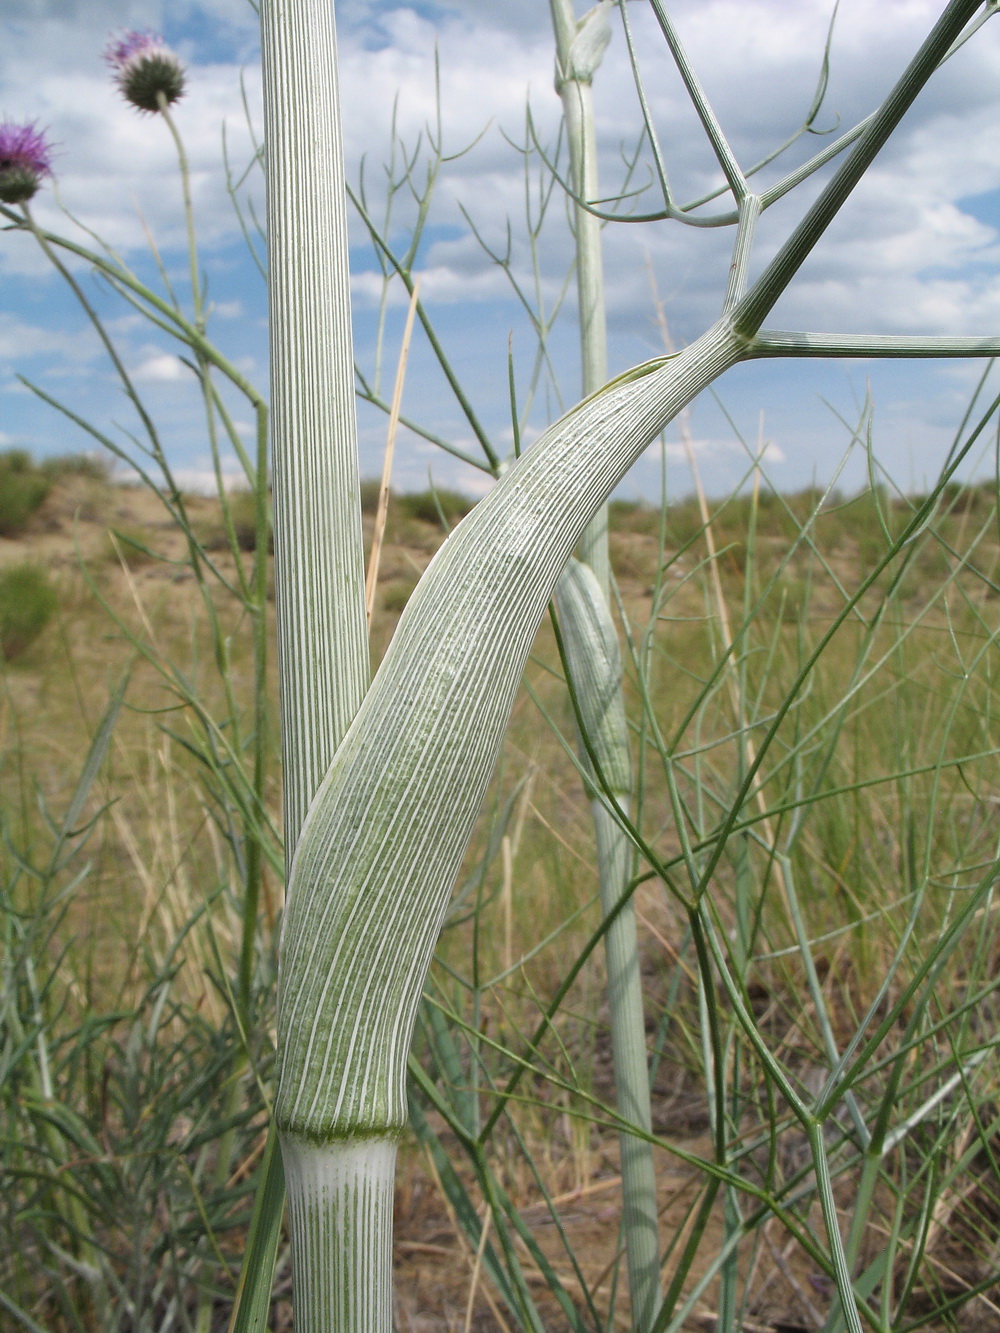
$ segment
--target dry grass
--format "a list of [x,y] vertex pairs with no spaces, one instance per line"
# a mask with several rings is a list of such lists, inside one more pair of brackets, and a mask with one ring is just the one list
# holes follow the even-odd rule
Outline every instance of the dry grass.
[[[224,711],[223,687],[210,659],[206,603],[186,561],[185,543],[153,494],[74,475],[60,479],[21,535],[0,540],[0,568],[29,558],[44,563],[60,589],[61,613],[23,660],[5,671],[0,713],[0,796],[9,828],[30,841],[38,816],[32,789],[55,811],[66,803],[112,683],[129,673],[127,699],[93,805],[107,808],[90,842],[91,874],[71,902],[60,935],[72,1003],[107,1008],[133,1001],[184,935],[174,993],[214,1029],[223,1025],[228,999],[208,978],[232,972],[240,938],[239,891],[232,852],[184,738],[191,721],[160,671],[135,650],[139,641],[179,670],[210,713]],[[469,1021],[468,995],[452,981],[476,960],[476,1029],[495,1050],[518,1049],[598,919],[591,819],[565,746],[538,714],[541,705],[572,746],[572,721],[549,629],[543,625],[514,717],[483,825],[469,852],[462,899],[443,938],[433,984]],[[888,615],[873,588],[824,659],[795,719],[800,732],[818,724],[853,690],[827,785],[852,785],[933,759],[941,713],[950,706],[942,655],[981,644],[995,615],[996,536],[988,530],[976,550],[977,573],[952,575],[947,598],[928,606],[927,593],[983,518],[980,494],[969,493],[904,570]],[[815,965],[839,1043],[875,997],[901,928],[907,877],[922,856],[947,861],[946,841],[960,830],[966,864],[992,856],[993,824],[982,764],[970,762],[943,796],[954,816],[946,825],[907,829],[907,812],[933,800],[933,773],[875,789],[817,813],[797,850],[795,870],[810,937],[830,936],[815,952]],[[613,1102],[602,961],[597,953],[562,1005],[549,1075],[530,1079],[517,1123],[581,1263],[573,1272],[523,1151],[510,1137],[497,1139],[493,1168],[575,1300],[585,1284],[600,1307],[621,1287],[616,1136],[587,1118],[587,1098]],[[683,797],[731,789],[741,744],[731,691],[719,688],[715,708],[682,730],[685,711],[724,650],[696,509],[688,503],[669,512],[665,550],[654,511],[617,505],[611,541],[623,615],[646,663],[645,683],[663,736],[676,735]],[[760,506],[757,537],[748,547],[749,502],[735,499],[712,520],[721,581],[736,626],[759,597],[744,644],[740,694],[765,718],[794,676],[802,640],[823,631],[879,550],[864,502],[833,507],[815,522],[815,548],[787,551],[811,497]],[[427,1156],[413,1143],[405,1149],[397,1203],[397,1291],[400,1329],[492,1329],[510,1327]],[[653,1127],[673,1149],[710,1156],[693,962],[676,905],[654,880],[637,894],[651,1048],[657,1051]],[[818,1020],[786,913],[769,908],[761,923],[749,1000],[774,1049],[805,1086],[820,1067]],[[830,1300],[825,1276],[773,1220],[739,1259],[750,1292],[744,1328],[813,1327]],[[372,632],[373,659],[379,659],[409,590],[444,536],[415,502],[389,508]],[[947,1291],[979,1278],[978,1247],[955,1248],[993,1206],[990,1174],[980,1162],[939,1203],[929,1254]],[[677,858],[680,845],[649,737],[634,742],[645,784],[641,818],[661,859]],[[979,664],[946,738],[950,753],[985,751],[994,705],[991,676]],[[706,1177],[662,1148],[662,1234],[684,1237]],[[233,691],[249,713],[252,678],[247,617],[232,601],[217,601]],[[740,866],[724,859],[714,875],[721,928],[736,931]],[[108,558],[109,531],[144,536],[159,559]],[[563,1327],[530,1252],[520,1257],[549,1329]],[[748,1143],[759,1127],[761,1110],[748,1066],[742,1124]],[[207,532],[220,527],[216,503],[189,496],[191,521]],[[265,872],[265,934],[272,930],[282,903],[279,877]],[[760,800],[781,807],[789,781],[775,761]],[[685,1327],[711,1327],[715,1287],[707,1287]],[[861,689],[854,683],[862,650],[866,662],[887,655],[885,670]],[[964,1331],[988,1327],[986,1293],[962,1314]],[[921,918],[920,931],[933,938],[950,911],[944,898]],[[778,1172],[794,1175],[802,1142],[785,1134]],[[210,553],[223,577],[233,579],[239,556],[217,542]],[[702,1247],[707,1262],[721,1236],[721,1206],[709,1217]],[[281,795],[273,764],[266,802],[276,823]],[[891,1227],[891,1199],[878,1199],[872,1222]],[[452,1143],[459,1171],[473,1194],[476,1181]],[[642,713],[635,677],[629,684],[633,717]],[[960,992],[961,958],[945,977]],[[627,1328],[627,1303],[619,1299],[616,1327]],[[838,1185],[846,1210],[852,1185]]]

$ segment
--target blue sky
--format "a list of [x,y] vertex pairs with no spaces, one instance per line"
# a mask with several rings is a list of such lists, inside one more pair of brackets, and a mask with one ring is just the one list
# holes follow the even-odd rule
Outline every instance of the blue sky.
[[[502,249],[510,222],[515,275],[527,283],[533,270],[525,237],[523,161],[507,141],[523,142],[528,103],[543,141],[553,143],[558,125],[547,5],[540,0],[442,0],[435,5],[344,0],[338,5],[348,173],[356,182],[363,159],[373,206],[381,214],[392,123],[412,151],[434,115],[434,50],[440,63],[442,128],[448,153],[477,141],[466,155],[443,165],[419,262],[425,303],[484,426],[502,454],[511,447],[506,351],[512,337],[520,403],[526,402],[535,343],[503,273],[483,251],[462,215],[465,208],[488,244]],[[241,100],[241,78],[254,124],[260,123],[257,19],[245,0],[10,0],[0,16],[0,118],[38,121],[57,143],[58,198],[75,217],[106,239],[149,282],[160,283],[146,237],[151,234],[182,300],[186,287],[182,216],[172,146],[163,126],[123,105],[100,58],[109,33],[127,27],[161,31],[189,65],[189,90],[176,115],[189,151],[214,338],[249,377],[267,387],[265,288],[241,238],[222,175],[222,125],[234,163],[246,161],[251,145]],[[994,20],[942,70],[768,322],[792,328],[913,333],[1000,333],[1000,135],[1000,26]],[[718,397],[749,444],[763,443],[773,484],[788,490],[834,475],[866,401],[878,460],[903,488],[919,488],[936,473],[981,367],[972,363],[784,362],[741,366],[717,385]],[[0,235],[0,445],[51,454],[88,448],[87,437],[21,386],[25,375],[123,443],[134,422],[100,349],[64,285],[25,236]],[[794,129],[812,94],[832,5],[827,0],[678,0],[674,8],[683,39],[742,162],[752,162]],[[653,291],[659,294],[674,340],[688,342],[715,318],[725,279],[731,233],[659,223],[605,229],[612,372],[658,352],[662,344]],[[842,0],[831,53],[831,78],[820,126],[847,125],[873,108],[941,10],[936,0]],[[210,466],[192,378],[164,337],[103,290],[81,264],[75,271],[106,317],[182,478],[203,485]],[[631,4],[650,99],[678,195],[697,193],[718,176],[643,3]],[[634,140],[639,121],[619,31],[596,81],[602,175],[609,192],[621,175],[621,145]],[[473,437],[418,336],[411,358],[403,412],[472,452]],[[721,494],[743,475],[748,457],[717,402],[708,395],[694,407],[689,427],[708,487]],[[357,217],[351,221],[357,360],[372,375],[382,280]],[[436,482],[479,491],[486,479],[405,432],[398,443],[397,485],[421,488],[431,468]],[[541,290],[550,307],[563,287],[567,257],[566,209],[556,191],[536,248]],[[552,364],[566,406],[578,395],[578,371],[571,291],[549,341]],[[756,265],[771,255],[819,185],[812,181],[762,220]],[[385,423],[377,412],[360,411],[361,470],[371,476],[380,468]],[[384,379],[390,384],[405,306],[392,285],[384,334]],[[629,494],[653,494],[660,464],[651,451],[625,484]],[[559,410],[558,394],[543,385],[529,417],[528,440]],[[671,490],[690,486],[675,431],[665,443]],[[48,188],[34,210],[43,225],[73,231]],[[392,242],[404,245],[413,205],[399,196]],[[865,460],[857,447],[842,476],[847,488],[863,483]],[[791,152],[789,165],[819,145],[814,136]],[[247,193],[259,209],[262,187],[254,176]],[[238,426],[249,430],[249,414],[235,405]]]

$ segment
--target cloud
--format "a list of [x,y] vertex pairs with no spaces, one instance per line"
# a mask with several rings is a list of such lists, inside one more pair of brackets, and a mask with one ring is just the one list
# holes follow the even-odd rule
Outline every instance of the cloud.
[[91,362],[101,352],[96,340],[87,329],[82,334],[55,329],[45,324],[28,322],[0,309],[0,368],[5,363],[23,365],[26,358],[43,357],[48,360],[68,361],[77,367]]
[[[193,465],[174,469],[173,475],[179,486],[185,491],[205,495],[217,495],[218,485],[216,475],[210,460],[200,460]],[[223,482],[227,492],[234,493],[246,490],[247,486],[246,474],[240,469],[234,467],[223,470]]]
[[[385,196],[381,163],[389,155],[392,125],[410,150],[434,128],[440,105],[444,151],[462,149],[486,126],[482,140],[440,171],[433,217],[462,234],[434,245],[426,266],[441,299],[494,300],[499,290],[495,265],[472,239],[459,207],[467,207],[491,247],[505,249],[508,223],[522,231],[526,185],[522,160],[503,136],[522,142],[528,100],[542,141],[553,143],[559,121],[548,14],[536,0],[486,7],[468,0],[443,0],[434,6],[347,0],[341,6],[341,79],[349,176],[357,181],[363,158],[374,214],[381,217]],[[106,31],[127,25],[171,28],[193,63],[177,119],[188,152],[198,232],[207,251],[234,243],[240,235],[221,169],[221,125],[234,163],[242,167],[252,152],[235,61],[209,61],[183,25],[194,16],[216,33],[229,25],[246,48],[254,30],[241,0],[166,5],[160,0],[15,0],[0,54],[4,113],[40,119],[58,142],[59,196],[82,221],[127,255],[145,251],[148,231],[166,253],[184,245],[184,220],[173,145],[162,124],[124,108],[99,58]],[[961,214],[959,198],[997,185],[992,89],[1000,85],[1000,55],[985,34],[953,60],[914,110],[845,218],[854,220],[854,245],[843,239],[820,248],[847,288],[885,255],[919,282],[927,263],[956,267],[992,242],[992,232]],[[794,130],[812,96],[829,20],[828,0],[683,0],[675,6],[678,30],[738,154],[749,163]],[[869,111],[937,15],[934,0],[900,0],[885,7],[844,0],[832,45],[830,90],[818,125],[847,124]],[[679,198],[712,187],[720,173],[676,77],[648,6],[630,6],[641,53],[648,94]],[[721,259],[731,234],[696,232],[666,223],[642,230],[642,244],[681,323],[700,328],[718,307]],[[621,32],[617,33],[596,82],[603,178],[609,190],[622,175],[620,152],[640,124]],[[637,230],[611,227],[605,231],[611,318],[650,303]],[[537,257],[546,281],[561,284],[568,254],[564,204],[556,191],[533,258],[522,245],[512,252],[513,272],[524,280]],[[243,73],[249,105],[259,133],[260,73],[251,65]],[[397,197],[394,239],[400,242],[415,213],[404,188]],[[45,224],[61,223],[48,190],[36,209]],[[821,144],[813,135],[791,152],[790,164]],[[884,311],[883,294],[860,292],[860,304]],[[0,263],[36,263],[22,251],[17,258],[2,244]],[[774,214],[789,219],[802,208],[799,202]],[[367,238],[356,220],[351,224],[359,248]],[[253,177],[257,208],[261,195],[259,175]]]
[[[493,118],[481,142],[441,174],[434,217],[462,234],[432,243],[423,262],[441,300],[494,300],[503,286],[493,262],[472,239],[458,206],[465,205],[490,247],[505,253],[509,221],[514,229],[511,271],[529,289],[536,259],[549,299],[565,277],[568,249],[564,204],[557,191],[532,255],[522,243],[525,182],[521,162],[499,132],[520,138],[528,96],[541,139],[554,140],[559,106],[552,90],[551,37],[543,6],[483,6],[446,0],[429,15],[422,7],[346,6],[353,22],[341,52],[349,161],[355,163],[366,150],[374,216],[382,215],[376,144],[388,141],[390,122],[411,148],[433,118],[434,50],[439,50],[444,143],[451,148]],[[971,330],[977,318],[994,325],[995,292],[970,270],[992,262],[997,232],[962,210],[963,197],[998,186],[994,89],[1000,87],[998,46],[983,34],[950,62],[914,108],[803,273],[785,310],[798,327],[838,327],[850,316],[850,328],[885,330],[899,309],[905,329]],[[796,130],[813,96],[831,11],[828,3],[812,0],[790,7],[782,0],[683,0],[675,6],[679,31],[739,156],[749,164]],[[651,273],[682,341],[694,336],[719,312],[733,231],[692,229],[664,222],[643,228],[609,226],[605,231],[608,307],[613,326],[655,344]],[[902,0],[887,7],[844,1],[833,39],[829,93],[817,120],[818,128],[846,127],[872,110],[938,15],[933,0]],[[643,59],[646,89],[680,200],[711,188],[722,176],[668,60],[648,6],[630,9]],[[621,37],[618,33],[595,83],[603,179],[620,180],[622,142],[635,136],[638,113]],[[762,220],[758,267],[775,250],[830,170]],[[810,134],[759,177],[771,183],[826,142]],[[397,200],[396,240],[401,244],[412,215]],[[652,192],[637,207],[655,204]]]
[[[536,0],[339,1],[340,56],[349,178],[357,182],[363,165],[373,216],[383,218],[392,126],[410,152],[423,145],[411,181],[421,187],[440,108],[443,150],[468,152],[441,164],[427,235],[418,259],[425,304],[446,328],[459,370],[483,393],[502,431],[507,422],[505,368],[497,391],[475,348],[488,310],[517,301],[505,275],[472,235],[461,209],[466,207],[490,248],[509,257],[512,276],[551,310],[563,291],[570,255],[566,201],[558,188],[546,194],[542,163],[522,156],[528,105],[542,143],[554,146],[559,123],[548,7]],[[222,340],[236,339],[242,365],[263,354],[248,341],[264,302],[256,278],[223,283],[238,266],[239,229],[221,170],[223,122],[233,163],[241,169],[253,151],[241,97],[241,63],[251,118],[260,133],[260,89],[254,16],[245,0],[8,0],[0,24],[0,116],[40,120],[56,140],[59,199],[146,273],[148,237],[153,236],[182,301],[187,291],[184,217],[172,140],[157,118],[138,116],[121,102],[100,59],[108,31],[128,26],[162,30],[190,65],[189,91],[176,112],[189,157],[194,208]],[[999,239],[988,212],[974,214],[967,200],[1000,186],[1000,143],[995,132],[1000,50],[994,25],[989,25],[936,76],[769,320],[789,327],[911,332],[993,332],[1000,318]],[[741,162],[751,164],[795,131],[814,93],[832,5],[823,0],[673,0],[678,32]],[[696,336],[720,311],[733,232],[660,223],[642,227],[608,225],[604,233],[613,369],[659,349],[654,287],[679,343]],[[831,47],[830,85],[816,128],[847,126],[871,110],[939,15],[940,0],[842,0]],[[678,199],[715,186],[721,175],[668,55],[650,5],[629,5],[648,97]],[[623,178],[622,152],[635,142],[641,120],[620,30],[595,81],[602,180],[610,193]],[[95,355],[94,339],[64,334],[58,319],[10,305],[25,289],[0,294],[0,362],[11,367],[36,354],[76,365]],[[149,332],[118,319],[118,335],[138,378],[170,384],[187,374],[176,358],[142,343]],[[761,219],[754,272],[761,270],[829,173],[829,169]],[[366,231],[353,217],[354,292],[363,319],[381,296]],[[46,260],[23,238],[0,235],[0,275],[33,279],[49,272]],[[553,332],[550,347],[569,399],[576,381],[575,337],[569,320]],[[809,134],[754,179],[769,184],[827,141]],[[417,209],[400,175],[390,239],[403,248]],[[429,387],[413,413],[456,435]],[[50,188],[40,194],[35,213],[45,225],[67,227]],[[531,245],[524,234],[525,201],[540,228]],[[648,153],[633,177],[633,186],[650,183]],[[514,344],[527,361],[532,334],[521,330]],[[657,194],[651,187],[633,206],[652,208]],[[262,217],[260,174],[249,187]],[[576,294],[569,282],[564,307],[572,314]]]
[[190,377],[190,372],[176,356],[169,354],[155,354],[148,357],[137,366],[132,376],[136,381],[159,382],[174,382]]

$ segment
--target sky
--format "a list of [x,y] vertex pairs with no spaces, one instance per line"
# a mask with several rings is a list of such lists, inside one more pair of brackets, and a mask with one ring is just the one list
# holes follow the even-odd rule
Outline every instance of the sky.
[[[411,179],[424,188],[436,140],[443,149],[417,263],[423,301],[477,418],[502,456],[512,448],[509,351],[526,445],[580,392],[566,200],[536,151],[526,157],[528,111],[537,142],[553,153],[559,130],[549,10],[544,0],[439,0],[435,3],[337,0],[347,174],[381,222],[387,212],[387,164],[412,161]],[[110,35],[126,28],[159,32],[187,64],[188,88],[175,116],[189,158],[201,264],[211,305],[210,335],[246,377],[267,390],[266,297],[260,270],[263,181],[253,170],[238,192],[252,253],[227,188],[226,157],[235,179],[252,159],[261,124],[258,20],[248,0],[6,0],[0,15],[0,120],[36,122],[55,143],[54,177],[32,204],[38,223],[92,245],[96,235],[158,291],[167,280],[183,305],[189,298],[187,252],[174,146],[163,124],[126,106],[101,56]],[[769,326],[853,333],[1000,334],[1000,22],[993,20],[938,73],[767,321]],[[979,362],[782,361],[738,366],[695,404],[687,426],[707,488],[720,495],[739,484],[759,450],[770,482],[784,491],[837,481],[848,492],[865,483],[869,458],[905,491],[928,486],[942,463],[984,366]],[[39,456],[93,449],[93,438],[25,386],[26,379],[127,450],[137,420],[72,293],[29,236],[0,232],[0,448],[26,448]],[[750,167],[795,132],[814,96],[833,0],[676,0],[671,9],[686,49],[740,163]],[[724,291],[733,232],[662,222],[607,225],[604,234],[611,374],[662,351],[664,320],[676,345],[693,340],[718,316]],[[842,0],[830,44],[828,89],[815,128],[756,178],[769,184],[877,106],[942,9],[944,0]],[[102,314],[184,485],[205,486],[212,470],[196,385],[170,340],[73,260],[72,274]],[[698,197],[722,179],[644,0],[629,3],[646,95],[678,199]],[[350,218],[356,359],[363,374],[389,396],[406,306],[398,280],[386,288],[365,227],[353,211]],[[614,36],[594,83],[602,189],[617,194],[642,123],[618,16]],[[418,332],[407,372],[403,414],[470,454],[479,453],[473,433]],[[404,490],[435,484],[481,494],[490,479],[405,429],[399,436],[393,482]],[[691,489],[677,425],[636,464],[621,493],[658,497],[664,460],[671,495]],[[762,217],[751,272],[772,255],[829,174],[819,173]],[[511,281],[550,312],[562,302],[547,341],[550,372],[531,389],[538,343]],[[380,472],[385,416],[361,404],[358,435],[363,476]],[[408,244],[416,206],[405,185],[394,193],[387,239],[401,252]],[[655,208],[647,151],[630,180],[633,210]],[[251,413],[233,399],[235,428],[249,440]]]

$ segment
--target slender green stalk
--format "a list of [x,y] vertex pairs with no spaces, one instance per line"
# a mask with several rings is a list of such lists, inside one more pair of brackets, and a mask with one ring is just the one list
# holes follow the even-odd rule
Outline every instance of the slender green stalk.
[[[656,1318],[661,1300],[655,1164],[649,1139],[652,1123],[641,970],[634,906],[631,899],[615,916],[605,937],[611,1036],[618,1112],[647,1136],[620,1134],[624,1237],[634,1326],[646,1331]],[[626,812],[633,791],[627,725],[621,690],[621,665],[609,602],[610,566],[606,502],[585,529],[577,550],[583,565],[569,566],[556,591],[570,680],[588,720],[587,734],[619,760],[607,772],[616,773],[615,797]],[[592,81],[610,37],[610,3],[599,3],[577,23],[571,0],[550,0],[556,47],[556,90],[562,102],[573,185],[577,200],[589,202],[600,197]],[[583,395],[596,392],[608,377],[607,332],[600,220],[578,201],[574,206],[574,237]],[[631,877],[632,849],[625,832],[594,791],[592,802],[602,912],[609,916],[625,893]]]
[[[652,1120],[642,981],[634,903],[630,890],[633,848],[618,819],[608,810],[585,747],[582,756],[595,828],[602,912],[606,918],[615,913],[605,937],[611,1034],[617,1109],[624,1121],[635,1125],[641,1134],[620,1133],[624,1237],[635,1328],[648,1329],[656,1318],[661,1300],[655,1169],[651,1146]],[[622,674],[617,638],[608,606],[590,566],[571,560],[555,591],[567,671],[587,739],[620,810],[627,815],[633,787],[627,725],[621,688]],[[628,893],[628,903],[620,909],[620,899]]]
[[[556,89],[562,103],[574,193],[577,200],[588,201],[600,198],[596,130],[593,102],[592,80],[610,38],[610,3],[602,0],[577,23],[571,0],[550,0],[556,43]],[[583,396],[596,392],[608,379],[607,337],[600,221],[579,202],[573,209],[574,247],[578,303],[578,327],[581,356],[581,385]],[[595,573],[606,598],[610,577],[606,510],[602,508],[591,522],[581,540],[578,555]]]
[[[259,819],[263,809],[268,747],[267,628],[267,563],[269,537],[266,435],[267,411],[262,403],[256,410],[256,454],[253,478],[255,513],[254,575],[245,601],[251,614],[254,673],[253,763],[251,776],[254,810],[244,825],[244,887],[241,919],[242,931],[235,994],[241,1025],[246,1033],[253,1027],[252,984],[257,952],[259,906],[264,862]],[[161,116],[173,140],[177,154],[186,228],[193,325],[202,337],[206,335],[207,315],[202,288],[188,156],[163,92],[158,93]],[[212,364],[197,344],[194,350],[205,414],[208,439],[215,469],[218,495],[224,516],[229,512],[218,443],[216,394],[211,379]],[[242,750],[239,715],[231,689],[231,674],[223,657],[221,638],[214,615],[214,607],[209,602],[221,678],[225,682],[234,748]],[[215,1191],[222,1191],[232,1168],[232,1155],[236,1142],[235,1125],[219,1139],[212,1177]],[[207,1333],[212,1317],[212,1296],[207,1287],[200,1296],[196,1327],[197,1333]],[[235,1118],[243,1092],[240,1079],[231,1077],[224,1112],[226,1119]],[[265,1154],[265,1179],[273,1167],[271,1151]],[[238,1054],[238,1065],[244,1065],[244,1055]]]

